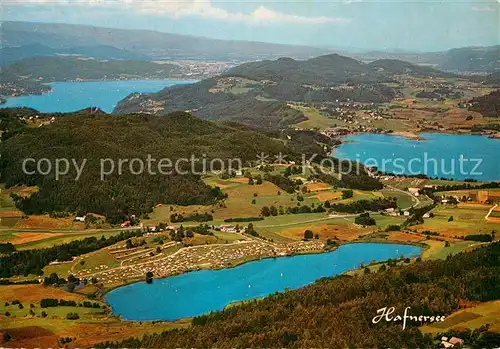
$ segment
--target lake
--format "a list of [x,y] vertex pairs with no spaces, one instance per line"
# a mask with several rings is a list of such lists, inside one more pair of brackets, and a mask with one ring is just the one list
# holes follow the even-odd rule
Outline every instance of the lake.
[[497,158],[500,153],[500,140],[478,135],[466,135],[431,133],[418,134],[423,140],[414,140],[403,137],[383,134],[369,134],[365,133],[347,137],[343,140],[346,141],[334,150],[334,157],[360,161],[369,166],[377,166],[381,171],[399,174],[425,174],[431,177],[444,177],[459,180],[470,178],[482,181],[500,180],[500,163]]
[[402,257],[414,257],[420,255],[421,249],[415,246],[396,244],[354,243],[341,246],[334,252],[264,259],[247,263],[233,268],[214,270],[202,270],[154,280],[152,284],[141,282],[131,284],[113,290],[104,296],[114,314],[120,315],[122,319],[142,321],[151,320],[166,320],[171,321],[187,317],[191,317],[218,310],[233,302],[259,298],[280,291],[299,288],[311,283],[323,277],[335,276],[373,261],[380,261]]
[[98,107],[102,110],[109,113],[112,112],[118,102],[127,96],[134,92],[147,93],[156,92],[166,87],[181,84],[185,84],[195,82],[191,80],[122,80],[118,81],[97,81],[75,82],[58,82],[50,83],[52,90],[48,93],[40,95],[32,95],[8,98],[5,104],[0,105],[0,108],[11,107],[28,107],[33,108],[41,112],[71,112],[91,107]]

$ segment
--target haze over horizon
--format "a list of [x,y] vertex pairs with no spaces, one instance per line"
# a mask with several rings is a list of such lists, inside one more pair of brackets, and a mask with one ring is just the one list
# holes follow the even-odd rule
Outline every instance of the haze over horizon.
[[275,2],[271,0],[251,1],[233,1],[187,0],[181,1],[127,0],[8,0],[2,3],[1,21],[13,21],[82,24],[94,26],[127,29],[143,29],[228,40],[239,40],[310,46],[355,51],[368,51],[372,50],[387,51],[420,52],[443,51],[453,48],[471,46],[490,46],[500,44],[500,2],[491,0],[485,1],[466,1],[458,3],[449,0],[438,2],[427,0],[418,2],[396,1],[350,0],[325,2],[315,1],[297,1],[290,0]]

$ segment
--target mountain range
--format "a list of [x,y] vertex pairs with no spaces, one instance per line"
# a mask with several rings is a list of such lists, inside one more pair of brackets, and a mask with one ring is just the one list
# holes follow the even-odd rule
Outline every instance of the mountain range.
[[266,59],[275,59],[279,57],[290,57],[296,59],[306,59],[332,53],[337,53],[355,58],[364,62],[369,62],[381,59],[395,59],[407,61],[414,64],[431,66],[438,69],[457,72],[493,72],[500,71],[500,45],[488,47],[471,47],[459,48],[441,52],[405,53],[379,52],[354,53],[336,49],[257,42],[223,40],[185,35],[173,34],[147,30],[117,29],[68,24],[49,23],[13,22],[6,21],[1,24],[1,48],[0,55],[3,66],[25,58],[36,56],[51,56],[65,54],[73,54],[102,59],[163,60],[201,60],[224,61],[248,61]]

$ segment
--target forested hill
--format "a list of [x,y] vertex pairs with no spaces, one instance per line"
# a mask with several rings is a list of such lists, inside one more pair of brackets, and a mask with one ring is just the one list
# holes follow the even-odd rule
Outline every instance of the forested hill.
[[449,74],[429,68],[421,67],[400,61],[379,61],[367,65],[354,59],[336,54],[332,54],[301,61],[290,58],[283,58],[246,63],[233,68],[220,76],[186,86],[167,88],[157,93],[128,96],[117,105],[116,113],[141,112],[145,113],[162,114],[177,110],[190,110],[199,117],[212,120],[229,119],[250,124],[259,124],[266,127],[283,126],[301,121],[302,116],[288,107],[285,102],[314,102],[351,101],[369,103],[381,103],[390,101],[397,96],[397,91],[383,83],[394,82],[394,75],[405,74],[417,76],[449,76]]
[[151,62],[128,60],[122,60],[102,61],[93,59],[73,57],[31,57],[6,67],[2,67],[1,81],[35,80],[44,82],[65,81],[79,79],[88,80],[113,79],[128,78],[126,79],[143,78],[169,78],[177,76],[181,73],[178,66],[170,64],[159,64]]
[[19,62],[1,68],[0,81],[0,96],[6,96],[28,94],[40,94],[51,89],[46,83],[58,81],[93,80],[144,79],[159,79],[182,78],[183,74],[178,66],[171,64],[159,64],[145,61],[127,60],[107,60],[103,61],[79,57],[58,57],[42,56],[27,58]]
[[25,59],[32,57],[48,56],[55,57],[63,55],[74,55],[102,60],[144,60],[148,61],[153,60],[148,56],[134,53],[126,50],[120,49],[107,45],[94,45],[78,47],[56,48],[49,47],[39,43],[36,43],[27,45],[11,47],[4,47],[0,49],[0,65],[6,66]]
[[[159,174],[158,159],[169,158],[173,163],[177,159],[195,157],[201,159],[205,156],[208,160],[215,158],[226,159],[254,160],[262,152],[273,156],[279,153],[295,155],[299,161],[300,146],[285,146],[283,141],[273,139],[263,134],[244,128],[204,121],[184,112],[176,112],[166,116],[130,115],[118,117],[99,113],[91,114],[88,110],[71,114],[39,114],[43,119],[57,118],[52,124],[34,128],[25,126],[11,109],[1,109],[0,114],[0,126],[6,136],[0,144],[0,181],[8,186],[22,184],[39,186],[39,190],[28,198],[18,200],[19,207],[27,214],[60,211],[75,212],[81,214],[92,212],[103,214],[114,222],[121,221],[128,214],[141,214],[150,212],[157,203],[189,205],[187,204],[210,204],[222,197],[220,190],[209,187],[196,175]],[[25,175],[22,170],[22,161],[27,158],[49,158],[53,167],[57,158],[74,159],[79,166],[88,159],[80,178],[75,181],[76,171],[72,164],[68,174],[56,180],[53,170],[49,175]],[[127,162],[123,167],[123,175],[118,175],[118,159],[140,158],[146,166],[148,153],[157,161],[151,165],[156,175],[150,175],[146,167],[142,175],[133,174]],[[100,160],[110,158],[116,163],[115,170],[102,181],[99,174]],[[308,144],[311,153],[326,154],[319,145],[315,148]],[[33,110],[20,109],[18,114],[26,116]],[[181,170],[191,170],[190,164],[185,163],[180,166]],[[35,169],[35,163],[28,163],[28,172]],[[201,162],[197,162],[196,169],[200,171]],[[136,162],[134,171],[141,167]],[[163,171],[173,170],[171,166]]]
[[399,75],[406,74],[414,76],[431,77],[452,77],[453,74],[434,69],[430,67],[418,65],[413,64],[405,61],[393,59],[380,59],[367,64],[371,67],[377,69],[381,72],[389,74]]
[[[403,315],[405,307],[411,307],[408,315],[420,315],[433,316],[448,315],[459,309],[460,303],[495,300],[500,298],[500,242],[470,252],[458,254],[445,260],[418,262],[410,265],[390,267],[386,270],[354,277],[342,276],[331,279],[323,279],[301,289],[274,294],[263,299],[232,307],[225,310],[194,318],[191,328],[169,331],[159,334],[147,335],[140,339],[130,339],[115,343],[104,343],[96,348],[271,348],[439,348],[430,336],[424,336],[416,326],[421,324],[408,320],[406,329],[402,330],[402,323],[381,321],[374,325],[371,319],[377,315],[377,310],[386,307],[396,307],[393,316]],[[474,342],[464,343],[471,348],[494,348],[500,346],[500,336],[485,332],[477,336]]]
[[490,94],[483,96],[477,97],[471,100],[472,106],[468,109],[478,112],[487,117],[493,117],[500,118],[500,90],[494,90]]
[[271,61],[269,60],[242,64],[227,71],[224,75],[243,77],[254,80],[270,80],[277,83],[283,82],[305,84],[312,84],[322,86],[330,86],[335,84],[352,83],[379,83],[392,81],[392,75],[405,74],[416,76],[440,76],[444,77],[452,75],[428,67],[424,67],[398,60],[380,60],[367,64],[361,62],[354,59],[336,54],[317,57],[303,61],[296,60],[289,58],[281,58]]

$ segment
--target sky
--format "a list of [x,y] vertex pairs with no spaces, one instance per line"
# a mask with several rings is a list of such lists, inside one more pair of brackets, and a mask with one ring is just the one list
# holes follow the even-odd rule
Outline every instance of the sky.
[[333,0],[328,1],[302,0],[228,0],[222,1],[208,0],[2,0],[0,19],[6,21],[56,22],[131,29],[149,29],[165,32],[234,40],[243,40],[314,46],[355,51],[376,50],[418,52],[446,50],[452,48],[470,46],[487,46],[500,44],[500,0],[469,1],[451,0]]

